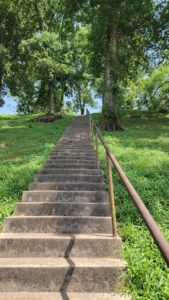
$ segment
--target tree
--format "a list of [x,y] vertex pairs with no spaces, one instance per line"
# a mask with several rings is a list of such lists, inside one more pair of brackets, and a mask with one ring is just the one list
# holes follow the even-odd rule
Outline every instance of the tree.
[[64,95],[71,94],[76,82],[80,80],[87,80],[88,73],[88,61],[85,47],[88,39],[86,37],[88,33],[84,28],[80,28],[68,20],[65,11],[64,0],[60,1],[55,1],[51,0],[45,3],[42,1],[31,1],[31,5],[29,9],[32,11],[32,30],[31,35],[22,40],[19,47],[19,58],[15,65],[15,86],[13,83],[11,78],[11,93],[18,96],[18,110],[22,112],[30,112],[48,109],[48,113],[53,113],[62,107]]
[[154,110],[162,112],[168,112],[169,110],[169,65],[166,63],[162,63],[158,68],[154,68],[150,74],[146,76],[139,76],[136,82],[131,82],[127,93],[126,94],[126,102],[130,101],[131,104],[132,102],[132,108],[134,107],[139,109],[143,109]]
[[57,96],[55,89],[59,90],[63,88],[62,81],[63,77],[64,77],[71,72],[72,68],[69,62],[69,54],[68,45],[64,44],[59,41],[59,37],[57,33],[53,32],[43,31],[34,34],[32,38],[21,42],[21,49],[25,59],[26,63],[26,68],[34,82],[34,90],[37,91],[36,97],[39,101],[39,94],[42,98],[44,96],[48,99],[49,113],[55,113],[55,96]]
[[20,0],[12,0],[14,1],[8,0],[0,0],[0,52],[0,101],[3,105],[4,101],[3,96],[7,90],[15,90],[17,73],[18,62],[20,63],[19,45],[24,38],[29,37],[32,31],[32,26],[36,30],[35,24],[32,24],[32,15],[33,11],[31,9],[32,1]]
[[75,86],[74,91],[73,108],[75,111],[80,110],[82,116],[83,114],[84,116],[86,106],[95,107],[96,107],[96,102],[92,96],[92,88],[85,82],[76,82],[76,88]]
[[128,77],[135,74],[139,65],[143,64],[147,57],[146,49],[148,48],[151,28],[151,22],[153,15],[153,1],[131,1],[117,0],[107,1],[91,0],[92,12],[93,17],[91,19],[91,40],[93,51],[93,61],[92,65],[93,73],[97,76],[104,74],[103,101],[103,118],[102,127],[105,129],[121,130],[122,128],[119,112],[120,105],[121,83],[125,84]]

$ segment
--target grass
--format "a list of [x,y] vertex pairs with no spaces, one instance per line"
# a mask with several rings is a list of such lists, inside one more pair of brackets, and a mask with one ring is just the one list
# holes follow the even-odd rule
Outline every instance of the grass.
[[13,213],[15,202],[21,199],[22,191],[28,189],[29,184],[44,162],[47,158],[52,149],[67,127],[72,119],[72,115],[65,115],[64,118],[52,123],[35,123],[31,121],[35,116],[0,115],[0,192],[0,225],[2,228],[2,223],[5,216],[9,216]]
[[[149,210],[165,235],[169,239],[169,115],[134,112],[128,113],[124,121],[125,131],[121,132],[102,132],[105,140],[120,163],[123,169],[143,200]],[[116,207],[118,224],[120,233],[124,241],[124,248],[123,250],[124,256],[128,263],[128,271],[126,275],[127,284],[125,290],[130,293],[135,300],[141,299],[146,300],[165,300],[169,299],[169,270],[166,266],[149,233],[139,215],[131,199],[127,193],[114,169],[113,170],[113,175],[115,190]],[[99,145],[100,162],[106,178],[105,156],[103,147]],[[94,118],[99,124],[100,114],[93,114]]]

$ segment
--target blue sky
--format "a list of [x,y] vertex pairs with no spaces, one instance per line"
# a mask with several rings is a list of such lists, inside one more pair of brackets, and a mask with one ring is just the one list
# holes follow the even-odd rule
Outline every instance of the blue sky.
[[0,114],[16,114],[16,104],[17,104],[15,100],[11,97],[7,96],[5,98],[4,96],[5,103],[3,107],[0,107]]
[[[9,96],[6,96],[4,100],[5,100],[5,105],[2,107],[0,107],[0,114],[14,114],[18,113],[16,111],[17,102],[14,100],[15,99]],[[88,107],[88,108],[91,113],[96,112],[100,112],[101,110],[101,101],[102,103],[101,99],[97,99],[97,106],[96,108],[92,108]]]

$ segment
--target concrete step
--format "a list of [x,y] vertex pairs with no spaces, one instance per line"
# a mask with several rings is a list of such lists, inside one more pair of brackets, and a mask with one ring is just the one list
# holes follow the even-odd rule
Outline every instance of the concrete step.
[[6,217],[4,225],[3,232],[20,233],[25,232],[44,233],[66,234],[90,233],[88,234],[97,233],[112,233],[112,226],[111,217],[89,216],[83,217],[79,216],[73,217],[75,216],[13,216],[11,217]]
[[93,164],[97,166],[97,162],[96,159],[90,159],[90,160],[88,159],[84,160],[86,159],[81,159],[75,158],[77,159],[66,158],[62,159],[56,158],[48,158],[46,161],[46,163],[51,163],[49,162],[54,163],[67,163],[71,164],[71,163],[75,164],[74,163],[78,164],[82,163],[83,164]]
[[77,147],[71,147],[67,145],[65,146],[60,146],[60,145],[55,149],[54,148],[54,152],[55,150],[57,151],[64,151],[64,150],[78,153],[85,152],[89,152],[87,153],[91,152],[94,152],[94,148],[92,147],[82,147],[84,146],[79,147],[75,146]]
[[69,183],[76,182],[76,183],[81,182],[88,183],[86,182],[93,183],[103,183],[103,177],[99,175],[78,175],[80,174],[76,175],[71,174],[67,175],[52,175],[46,174],[48,175],[38,175],[35,177],[35,181],[38,182],[60,182]]
[[110,207],[108,203],[85,203],[61,202],[55,203],[57,202],[29,202],[31,203],[25,202],[17,202],[16,204],[15,215],[34,216],[52,215],[54,216],[58,215],[59,216],[110,216]]
[[3,300],[48,300],[64,300],[62,299],[69,300],[118,300],[127,300],[132,299],[128,297],[130,296],[126,296],[115,293],[70,293],[65,292],[59,293],[53,292],[55,293],[34,293],[24,292],[16,293],[18,292],[12,293],[0,293],[0,299]]
[[62,150],[71,149],[84,150],[82,149],[87,150],[93,150],[93,145],[89,143],[90,144],[86,143],[81,143],[77,142],[79,143],[74,142],[72,143],[61,143],[61,142],[57,145],[56,149],[61,148]]
[[48,168],[45,168],[41,169],[41,170],[39,174],[46,174],[53,175],[51,174],[60,175],[65,175],[63,174],[72,175],[76,175],[74,174],[81,175],[90,175],[88,176],[96,175],[94,176],[102,175],[102,171],[99,169],[69,169],[71,170],[67,169],[62,169]]
[[47,158],[51,159],[55,159],[56,161],[56,159],[64,161],[63,160],[71,159],[69,160],[75,160],[79,159],[77,160],[94,161],[92,160],[96,161],[96,156],[94,155],[78,155],[80,154],[74,155],[68,154],[60,155],[52,154]]
[[82,182],[74,183],[56,182],[58,183],[48,182],[34,182],[29,184],[29,190],[51,190],[70,191],[104,191],[105,189],[105,185],[102,183],[84,183]]
[[43,190],[45,191],[24,191],[22,197],[22,201],[27,202],[33,202],[31,201],[40,202],[50,202],[59,201],[64,202],[62,201],[69,202],[95,202],[101,203],[107,201],[108,201],[108,195],[106,191],[70,191],[72,190],[66,191],[49,191]]
[[68,149],[69,150],[65,150],[61,149],[63,150],[55,150],[50,154],[53,155],[70,155],[77,156],[75,155],[88,156],[96,156],[96,151],[95,153],[94,149],[90,151],[85,150],[78,152],[80,151],[72,151]]
[[38,257],[63,257],[67,256],[72,257],[112,257],[116,258],[120,257],[121,250],[121,246],[122,242],[120,237],[114,237],[110,234],[94,234],[90,235],[84,234],[63,235],[47,234],[43,234],[15,233],[9,234],[11,233],[4,234],[4,233],[0,235],[0,257]]
[[126,268],[125,262],[119,259],[107,258],[75,258],[71,259],[57,258],[40,258],[0,258],[0,292],[57,292],[61,291],[72,292],[98,292],[112,292],[116,289],[123,286],[124,282],[121,278],[121,274]]
[[61,162],[48,162],[46,163],[45,163],[44,167],[51,168],[57,168],[61,169],[59,168],[68,169],[97,169],[98,167],[96,163],[95,164],[91,163],[93,164],[84,163],[86,164],[78,163],[74,163],[76,162],[71,163]]
[[90,158],[96,158],[96,157],[95,153],[86,153],[88,152],[84,153],[86,152],[82,153],[74,153],[68,152],[62,153],[64,152],[60,153],[62,152],[57,153],[59,152],[54,152],[49,155],[52,157],[61,157],[59,158],[67,157],[78,158],[76,157],[83,158],[83,157]]

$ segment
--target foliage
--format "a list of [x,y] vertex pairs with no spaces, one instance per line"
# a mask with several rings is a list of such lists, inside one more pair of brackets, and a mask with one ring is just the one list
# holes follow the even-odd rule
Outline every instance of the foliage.
[[165,1],[161,3],[152,0],[144,1],[133,0],[129,2],[120,0],[105,1],[97,0],[79,0],[75,1],[71,0],[48,1],[26,0],[0,1],[0,29],[2,33],[0,37],[0,105],[4,104],[3,97],[8,88],[13,96],[18,98],[18,112],[36,112],[48,110],[52,112],[60,110],[63,105],[64,95],[69,96],[77,92],[77,84],[82,86],[96,88],[98,93],[103,95],[104,118],[112,111],[112,117],[106,126],[121,130],[119,111],[123,103],[122,98],[129,79],[134,79],[140,69],[146,71],[152,66],[167,58],[168,48],[167,36],[168,28],[167,22],[168,12],[168,3]]
[[76,88],[74,90],[73,106],[73,110],[75,111],[79,111],[80,109],[81,115],[84,115],[85,111],[86,105],[92,107],[96,107],[96,102],[93,97],[92,95],[92,91],[91,87],[86,83],[80,82],[76,84]]
[[[168,239],[169,239],[168,219],[169,211],[169,189],[168,180],[169,158],[168,154],[169,144],[169,134],[168,130],[169,122],[169,115],[156,113],[135,111],[127,114],[124,122],[125,126],[128,130],[121,132],[110,132],[102,131],[105,140],[120,163],[123,169],[143,200],[146,205]],[[113,167],[113,175],[118,226],[124,242],[124,256],[128,263],[128,269],[125,290],[132,294],[134,300],[144,299],[145,300],[165,300],[169,299],[169,287],[168,283],[169,277],[169,271],[140,217],[130,197],[129,197]],[[99,146],[100,162],[101,167],[104,169],[105,181],[106,179],[105,151],[102,146]],[[97,122],[100,122],[101,117],[98,113],[94,115]]]
[[0,189],[1,198],[0,211],[0,225],[1,225],[4,217],[10,215],[13,211],[16,200],[17,202],[21,197],[22,191],[28,189],[28,185],[33,179],[34,175],[38,172],[54,146],[69,124],[72,118],[72,115],[65,115],[64,118],[52,123],[45,124],[32,122],[36,115],[23,116],[7,115],[0,115],[0,158],[1,162],[0,171],[0,182],[1,180]]
[[127,104],[128,103],[130,107],[136,107],[142,109],[146,109],[159,111],[164,112],[169,112],[169,65],[165,63],[161,65],[157,68],[153,69],[152,73],[149,76],[139,77],[137,81],[135,82],[131,82],[130,86],[129,87],[125,96],[125,100]]

